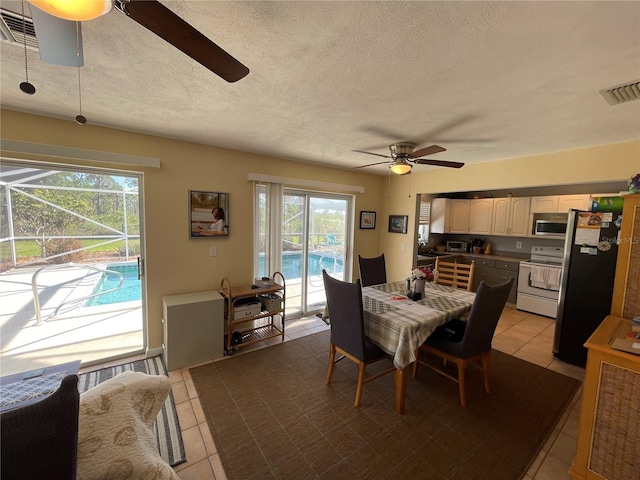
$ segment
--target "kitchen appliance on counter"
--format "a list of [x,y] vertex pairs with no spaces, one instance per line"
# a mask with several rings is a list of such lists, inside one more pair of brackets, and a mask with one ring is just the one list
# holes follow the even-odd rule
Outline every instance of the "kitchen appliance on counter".
[[454,240],[447,240],[446,243],[446,251],[449,252],[453,252],[464,253],[468,252],[468,246],[467,242]]
[[520,262],[517,291],[516,305],[517,309],[549,317],[556,319],[562,269],[563,247],[533,246],[531,250],[531,259]]
[[607,211],[589,212],[574,210],[569,212],[569,219],[563,257],[563,271],[558,306],[558,313],[554,339],[553,352],[555,356],[564,361],[582,367],[586,366],[587,350],[583,345],[609,313],[610,315],[617,256],[619,232],[622,219],[621,211]]

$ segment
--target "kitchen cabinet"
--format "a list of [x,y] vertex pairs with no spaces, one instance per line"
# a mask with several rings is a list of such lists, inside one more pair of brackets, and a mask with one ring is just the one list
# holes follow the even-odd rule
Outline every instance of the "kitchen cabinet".
[[[235,349],[274,337],[280,336],[284,342],[285,316],[285,279],[281,272],[275,272],[273,278],[274,283],[268,287],[254,288],[250,285],[236,286],[232,287],[228,278],[224,277],[221,282],[220,293],[225,300],[225,317],[227,329],[225,344],[225,353],[232,354]],[[263,306],[255,311],[250,308],[244,308],[243,300],[257,298]],[[234,333],[240,334],[235,336],[240,338],[241,343],[234,340]]]
[[638,239],[640,239],[640,194],[633,194],[624,196],[623,214],[617,260],[611,314],[630,319],[636,316],[640,316],[640,243]]
[[470,200],[466,199],[456,199],[436,198],[431,201],[430,222],[430,233],[469,233]]
[[577,195],[563,195],[539,196],[531,197],[531,202],[530,206],[531,213],[568,213],[569,209],[589,210],[591,198],[589,194],[581,194]]
[[492,235],[499,235],[524,237],[528,236],[528,232],[530,223],[529,213],[530,207],[530,197],[508,197],[504,198],[495,198],[493,204],[493,218],[491,232]]
[[468,233],[477,234],[483,234],[487,235],[491,234],[494,204],[494,199],[489,198],[488,198],[470,200],[468,228]]
[[519,261],[512,261],[498,260],[487,258],[469,257],[465,257],[466,261],[475,260],[476,264],[473,285],[473,291],[476,291],[481,281],[484,280],[487,284],[494,285],[506,282],[510,278],[514,278],[514,282],[510,291],[507,302],[512,303],[516,303],[517,289],[517,284],[519,265]]
[[640,404],[637,399],[640,388],[640,356],[613,348],[612,343],[619,338],[623,338],[631,328],[630,320],[611,315],[607,316],[585,344],[588,350],[587,362],[584,377],[581,410],[575,458],[569,472],[572,480],[632,479],[640,478],[640,463],[638,463],[637,445],[639,432]]
[[558,198],[558,213],[568,213],[572,209],[585,210],[589,210],[591,205],[591,198],[589,194],[585,194],[581,195],[560,195]]

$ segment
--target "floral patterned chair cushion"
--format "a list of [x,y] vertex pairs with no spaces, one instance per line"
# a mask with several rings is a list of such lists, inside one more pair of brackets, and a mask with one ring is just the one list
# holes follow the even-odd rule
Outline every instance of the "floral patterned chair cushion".
[[153,426],[156,417],[170,391],[170,382],[167,376],[149,375],[138,372],[126,371],[80,395],[78,450],[78,478],[85,480],[108,478],[112,479],[162,479],[179,480],[178,474],[163,460],[158,451]]

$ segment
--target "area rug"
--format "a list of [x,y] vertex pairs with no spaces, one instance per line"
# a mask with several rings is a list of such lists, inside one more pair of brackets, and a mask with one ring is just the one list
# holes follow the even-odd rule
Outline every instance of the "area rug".
[[[405,414],[395,413],[394,375],[387,375],[365,385],[360,409],[353,406],[358,367],[346,359],[336,365],[331,384],[325,385],[328,358],[329,330],[295,340],[189,369],[228,480],[275,479],[390,479],[515,480],[524,476],[579,387],[579,381],[496,351],[491,352],[491,395],[485,395],[481,371],[471,367],[467,373],[468,408],[460,407],[457,384],[426,367],[421,368],[416,379],[408,378]],[[368,374],[388,366],[385,361],[368,367]]]
[[[157,416],[154,427],[159,452],[163,459],[172,466],[182,463],[186,461],[185,451],[173,395],[170,391],[163,407]],[[161,356],[140,360],[111,367],[105,368],[79,375],[78,389],[81,393],[125,371],[132,371],[155,375],[167,375],[167,371]]]

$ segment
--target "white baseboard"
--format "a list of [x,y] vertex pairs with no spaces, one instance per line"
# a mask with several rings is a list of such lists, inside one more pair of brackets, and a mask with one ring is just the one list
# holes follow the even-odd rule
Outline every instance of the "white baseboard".
[[164,351],[163,347],[158,347],[154,348],[148,348],[146,352],[146,358],[151,358],[156,356],[161,355],[165,352]]

